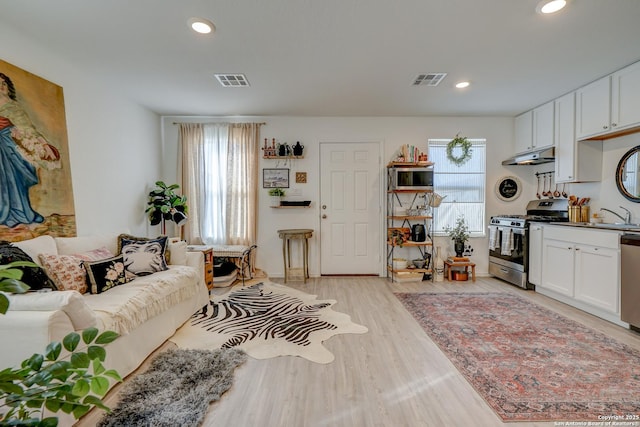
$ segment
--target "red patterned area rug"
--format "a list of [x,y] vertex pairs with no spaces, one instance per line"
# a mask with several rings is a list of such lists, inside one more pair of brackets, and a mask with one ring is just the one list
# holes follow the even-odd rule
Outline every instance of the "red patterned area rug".
[[601,333],[515,295],[499,293],[402,293],[396,295],[427,333],[498,415],[505,421],[555,421],[576,420],[598,422],[619,415],[622,420],[638,420],[640,413],[640,352]]

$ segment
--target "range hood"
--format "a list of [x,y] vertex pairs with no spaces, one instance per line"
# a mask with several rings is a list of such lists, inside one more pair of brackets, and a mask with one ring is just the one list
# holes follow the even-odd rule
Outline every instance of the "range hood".
[[533,151],[517,155],[506,160],[502,162],[502,165],[534,165],[553,162],[555,161],[555,151],[554,147],[546,147],[548,148]]

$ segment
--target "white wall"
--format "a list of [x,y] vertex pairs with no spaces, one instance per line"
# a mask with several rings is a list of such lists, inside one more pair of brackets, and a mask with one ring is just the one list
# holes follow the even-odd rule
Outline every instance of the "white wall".
[[128,100],[125,94],[119,94],[119,87],[107,87],[102,83],[93,80],[77,66],[51,54],[49,49],[34,44],[9,28],[0,27],[0,38],[6,42],[0,45],[0,58],[62,87],[64,92],[71,169],[78,236],[111,231],[128,230],[133,233],[147,233],[147,223],[144,213],[147,193],[159,175],[161,158],[159,117],[150,111]]
[[[319,244],[317,233],[320,227],[319,186],[319,142],[344,142],[381,141],[384,145],[383,167],[391,160],[396,150],[403,144],[413,144],[426,151],[428,138],[452,138],[459,133],[470,138],[487,138],[487,222],[491,215],[502,213],[521,213],[529,199],[535,196],[535,188],[531,192],[531,183],[525,180],[526,187],[518,201],[502,202],[494,194],[494,184],[500,177],[514,173],[500,164],[513,151],[513,119],[498,117],[481,118],[475,117],[251,117],[225,118],[195,118],[163,117],[165,159],[163,176],[170,182],[179,182],[175,172],[178,130],[173,121],[211,122],[218,121],[251,122],[266,122],[261,131],[261,138],[294,144],[299,140],[305,147],[305,159],[292,161],[291,170],[291,188],[287,191],[298,190],[302,193],[298,198],[312,201],[312,209],[292,209],[286,210],[270,209],[267,191],[261,189],[260,196],[257,266],[273,277],[283,276],[281,242],[275,230],[282,228],[310,228],[316,230],[316,234],[310,242],[310,275],[315,276],[320,275]],[[474,248],[473,260],[477,263],[477,274],[487,274],[488,267],[487,237],[472,239],[470,243]],[[269,160],[261,159],[260,168],[285,167],[282,160]],[[307,171],[307,184],[295,184],[295,171]],[[452,253],[453,249],[449,238],[441,238],[436,243]]]

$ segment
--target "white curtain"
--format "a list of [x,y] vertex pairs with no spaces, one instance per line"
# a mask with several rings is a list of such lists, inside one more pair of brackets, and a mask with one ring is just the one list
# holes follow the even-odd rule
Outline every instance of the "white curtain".
[[236,124],[221,123],[209,124],[182,123],[180,127],[180,139],[182,150],[183,191],[188,201],[190,216],[184,231],[184,237],[190,244],[235,244],[250,245],[255,244],[258,176],[258,144],[260,123]]

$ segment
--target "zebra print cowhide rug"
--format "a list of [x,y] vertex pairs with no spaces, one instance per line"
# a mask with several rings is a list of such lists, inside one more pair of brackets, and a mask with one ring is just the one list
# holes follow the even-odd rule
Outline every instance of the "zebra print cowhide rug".
[[337,334],[350,333],[365,333],[369,330],[364,326],[352,323],[349,315],[333,311],[330,307],[337,302],[333,300],[316,300],[316,295],[310,295],[283,285],[270,282],[262,282],[249,286],[237,285],[224,295],[212,296],[210,303],[197,313],[169,339],[179,347],[198,349],[237,348],[244,350],[251,358],[262,359],[288,355],[303,357],[313,362],[326,364],[334,360],[333,354],[323,346],[322,342]]

